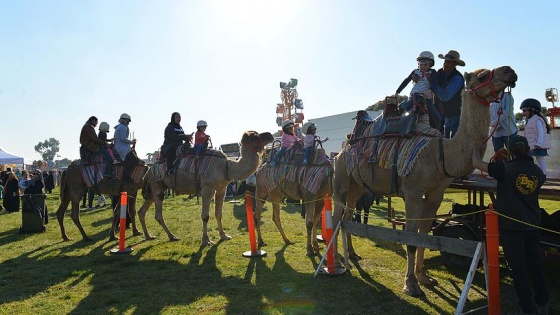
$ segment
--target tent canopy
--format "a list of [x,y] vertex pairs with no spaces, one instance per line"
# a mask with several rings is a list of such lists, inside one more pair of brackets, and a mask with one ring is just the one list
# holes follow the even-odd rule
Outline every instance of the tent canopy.
[[28,159],[6,152],[4,149],[0,148],[0,164],[23,164],[30,165],[31,161]]

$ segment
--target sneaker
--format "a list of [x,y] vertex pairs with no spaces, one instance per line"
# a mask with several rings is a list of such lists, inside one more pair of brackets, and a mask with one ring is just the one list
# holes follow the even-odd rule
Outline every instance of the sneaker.
[[305,158],[303,161],[303,165],[306,165],[308,162]]
[[272,167],[276,166],[276,161],[271,161],[270,164],[270,166],[274,166]]
[[486,179],[489,180],[493,180],[494,178],[493,177],[488,175],[487,177],[486,175]]

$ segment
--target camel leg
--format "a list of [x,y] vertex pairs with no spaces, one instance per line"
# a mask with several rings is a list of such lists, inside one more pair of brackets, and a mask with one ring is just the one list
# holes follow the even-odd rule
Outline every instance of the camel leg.
[[[407,218],[406,223],[405,230],[411,232],[418,233],[419,229],[419,223],[418,219],[421,217],[422,205],[422,199],[423,193],[416,191],[406,191],[404,198],[405,202],[406,218]],[[403,292],[408,295],[417,297],[426,296],[418,284],[418,280],[415,274],[415,263],[417,248],[417,246],[407,245],[407,267]]]
[[[289,240],[284,233],[280,218],[280,208],[279,201],[280,197],[276,200],[271,200],[273,207],[273,220],[281,235],[286,245],[291,245],[295,244],[295,243]],[[271,199],[273,198],[271,195]]]
[[169,229],[166,225],[165,220],[163,214],[163,194],[162,192],[161,199],[160,201],[159,196],[154,200],[155,208],[155,217],[156,221],[160,224],[168,236],[170,242],[171,241],[177,241],[180,239],[174,235]]
[[92,240],[85,232],[81,223],[79,213],[79,205],[80,201],[78,200],[72,200],[71,203],[72,210],[71,213],[71,218],[78,228],[81,234],[84,241],[90,241]]
[[150,234],[147,229],[146,222],[146,214],[150,207],[154,202],[153,201],[145,200],[138,212],[138,217],[140,221],[143,231],[145,238],[145,240],[152,240],[156,238]]
[[225,187],[221,190],[217,190],[215,194],[215,215],[217,223],[220,236],[220,240],[229,240],[233,238],[231,236],[226,234],[223,229],[222,222],[223,207],[226,189]]
[[[267,245],[262,238],[262,236],[260,228],[261,224],[262,212],[264,205],[264,201],[266,197],[267,196],[261,196],[256,199],[255,208],[255,220],[257,235],[258,245],[259,247],[263,247]],[[258,196],[258,187],[257,190],[254,197]]]
[[[430,192],[426,193],[423,201],[422,218],[434,218],[441,203],[443,199],[443,191],[434,193]],[[419,247],[417,253],[416,257],[416,261],[415,274],[420,284],[426,286],[430,286],[437,285],[438,281],[434,278],[428,275],[426,270],[424,268],[424,248]],[[419,222],[419,233],[423,234],[427,234],[431,231],[432,225],[432,220],[423,220]]]
[[[306,202],[304,198],[304,200],[305,216],[307,236],[307,255],[312,257],[315,253],[316,248],[318,252],[318,243],[316,239],[316,228],[314,224],[314,218],[315,202]],[[312,246],[312,239],[317,246],[316,247]],[[312,232],[315,228],[315,233]]]
[[133,236],[140,236],[144,234],[138,230],[136,222],[136,204],[137,196],[136,194],[130,197],[132,197],[132,202],[129,202],[128,214],[129,214],[131,221]]
[[320,219],[321,221],[321,216],[322,210],[324,203],[323,201],[316,201],[313,206],[314,210],[313,215],[313,223],[312,230],[311,239],[313,250],[315,254],[319,254],[320,248],[319,244],[317,240],[317,229]]
[[113,217],[111,228],[109,234],[109,241],[113,241],[118,240],[118,239],[115,233],[116,231],[116,227],[117,223],[120,219],[120,209],[118,206],[117,209],[112,209]]
[[203,187],[202,190],[202,208],[201,217],[203,225],[203,229],[201,246],[209,246],[214,244],[208,235],[208,226],[210,206],[211,201],[213,192],[211,189]]
[[67,235],[65,231],[64,222],[64,216],[70,202],[69,200],[65,199],[66,200],[62,200],[60,205],[56,212],[57,218],[61,232],[61,234],[63,241],[68,241],[72,240]]

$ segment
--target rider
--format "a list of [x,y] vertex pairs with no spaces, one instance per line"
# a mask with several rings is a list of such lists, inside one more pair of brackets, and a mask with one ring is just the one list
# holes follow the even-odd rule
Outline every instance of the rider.
[[176,157],[176,149],[183,144],[184,140],[186,145],[190,146],[190,142],[192,138],[192,135],[186,135],[180,124],[181,120],[181,116],[178,112],[174,112],[171,117],[171,121],[170,121],[165,129],[164,134],[164,142],[161,148],[162,152],[165,152],[166,156],[167,168],[167,173],[172,173],[173,167],[173,163]]
[[435,79],[436,74],[436,70],[431,68],[434,66],[434,55],[429,51],[422,51],[417,58],[418,68],[414,69],[407,78],[405,78],[396,91],[397,96],[408,84],[412,80],[414,84],[410,93],[410,97],[407,101],[403,101],[400,105],[401,108],[408,111],[412,109],[415,96],[415,94],[422,94],[423,97],[430,116],[432,119],[434,128],[439,129],[441,122],[441,116],[434,105],[430,89],[430,80]]
[[96,116],[91,116],[84,125],[81,130],[80,137],[81,148],[80,149],[80,157],[82,161],[85,161],[87,157],[87,152],[95,153],[100,153],[103,158],[105,165],[105,172],[104,176],[108,177],[112,176],[112,160],[110,156],[107,151],[101,148],[105,145],[105,142],[96,135],[95,128],[97,126],[98,120]]
[[114,140],[114,146],[117,153],[120,159],[125,162],[124,177],[130,178],[130,173],[135,165],[139,161],[135,153],[131,148],[131,144],[134,145],[136,144],[136,139],[129,140],[129,128],[128,126],[131,121],[131,118],[128,114],[124,113],[120,115],[119,124],[115,127]]
[[195,134],[195,142],[194,147],[196,156],[197,155],[199,155],[206,149],[210,136],[205,133],[205,131],[207,127],[207,122],[203,120],[201,120],[197,122],[197,130]]
[[297,136],[294,133],[294,124],[292,120],[285,120],[282,124],[283,135],[282,136],[282,142],[281,147],[279,151],[273,158],[270,163],[271,166],[275,166],[277,161],[284,153],[288,149],[292,147],[294,143],[298,140]]
[[321,141],[317,135],[316,137],[316,132],[317,128],[315,124],[311,122],[308,122],[303,125],[303,131],[305,135],[303,139],[304,147],[304,152],[303,163],[305,166],[308,162],[309,155],[314,148],[315,144],[315,141],[319,141],[321,144],[329,139],[328,137]]

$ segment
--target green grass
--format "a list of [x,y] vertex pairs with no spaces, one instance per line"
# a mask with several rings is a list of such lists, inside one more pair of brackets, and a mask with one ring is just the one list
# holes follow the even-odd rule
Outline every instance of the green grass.
[[[306,257],[304,222],[297,206],[284,206],[281,215],[285,231],[295,245],[285,246],[271,218],[270,203],[264,213],[263,237],[268,244],[264,249],[269,254],[263,258],[244,258],[241,253],[250,250],[244,204],[226,203],[223,220],[226,231],[234,239],[208,247],[200,248],[201,234],[200,205],[179,195],[164,201],[164,213],[168,226],[182,240],[169,243],[166,235],[154,218],[154,208],[148,212],[148,229],[158,239],[146,242],[141,236],[133,237],[128,229],[126,243],[135,249],[130,255],[111,255],[110,250],[118,246],[118,242],[108,242],[111,212],[108,208],[80,212],[85,231],[96,240],[84,243],[68,214],[65,220],[68,235],[75,241],[62,242],[55,212],[58,205],[58,190],[52,195],[48,195],[49,221],[46,233],[18,234],[22,212],[0,215],[0,314],[155,314],[362,314],[453,314],[467,273],[449,269],[443,265],[439,252],[426,251],[426,265],[431,275],[439,280],[439,286],[424,289],[426,298],[413,298],[402,293],[406,259],[404,246],[386,242],[375,242],[357,237],[353,244],[363,260],[351,263],[350,273],[338,276],[312,275],[321,257]],[[558,260],[546,258],[544,262],[552,288],[552,314],[560,312]],[[466,310],[486,305],[484,276],[479,269],[469,295]],[[507,270],[502,263],[501,274],[502,311],[514,310],[516,300]],[[452,202],[466,203],[466,192],[449,190],[440,212],[447,212]],[[375,207],[370,224],[387,226],[385,199],[379,207]],[[209,224],[209,236],[217,241],[218,233],[212,212]],[[557,209],[558,201],[542,200],[542,206],[550,211]],[[403,209],[401,199],[393,198],[395,210]]]

